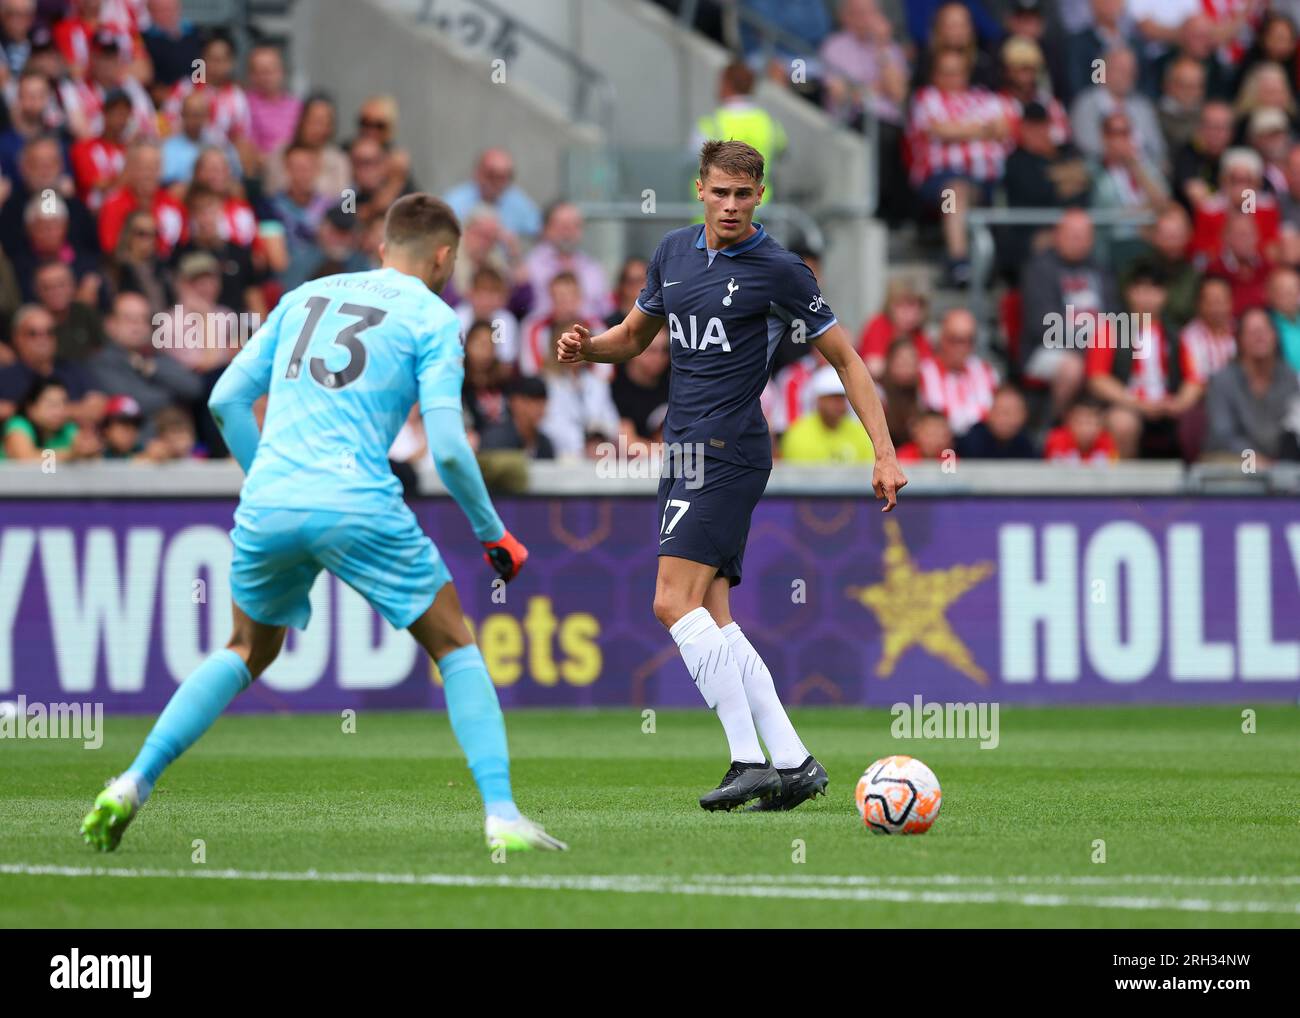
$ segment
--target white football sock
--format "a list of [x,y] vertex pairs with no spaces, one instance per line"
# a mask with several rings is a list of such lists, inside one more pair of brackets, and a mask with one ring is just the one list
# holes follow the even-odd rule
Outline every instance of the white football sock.
[[688,670],[709,707],[715,710],[726,734],[733,762],[759,763],[765,760],[746,695],[740,667],[730,650],[726,639],[708,610],[700,606],[679,619],[670,629]]
[[784,709],[776,692],[770,671],[734,620],[720,630],[727,641],[733,656],[740,666],[744,691],[754,722],[771,757],[773,765],[778,768],[798,767],[810,754],[798,736]]
[[125,773],[113,779],[107,787],[114,794],[131,802],[133,806],[138,808],[147,796],[140,786],[137,778],[129,773]]

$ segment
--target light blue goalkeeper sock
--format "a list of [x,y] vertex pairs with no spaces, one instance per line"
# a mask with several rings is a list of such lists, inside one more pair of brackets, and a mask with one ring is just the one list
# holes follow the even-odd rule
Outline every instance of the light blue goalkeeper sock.
[[518,819],[519,812],[513,801],[509,772],[509,759],[504,720],[496,692],[478,647],[471,644],[452,651],[438,660],[448,712],[453,731],[466,757],[488,814],[507,820]]
[[136,782],[142,804],[165,769],[206,732],[239,692],[252,683],[251,675],[244,660],[232,650],[224,649],[209,656],[177,689],[155,723],[136,759],[126,773]]

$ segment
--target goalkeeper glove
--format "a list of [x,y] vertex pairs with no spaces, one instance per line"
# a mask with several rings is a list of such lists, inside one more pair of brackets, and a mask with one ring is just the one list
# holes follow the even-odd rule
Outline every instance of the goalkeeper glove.
[[514,537],[510,532],[506,531],[500,540],[488,542],[482,542],[485,549],[484,559],[497,573],[500,578],[508,582],[517,576],[529,556],[525,546]]

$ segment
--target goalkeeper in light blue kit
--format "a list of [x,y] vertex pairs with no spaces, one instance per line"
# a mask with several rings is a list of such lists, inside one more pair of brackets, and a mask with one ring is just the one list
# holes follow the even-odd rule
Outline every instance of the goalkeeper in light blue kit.
[[[396,628],[406,628],[439,664],[450,721],[485,803],[488,846],[514,851],[568,847],[520,814],[513,801],[504,720],[489,674],[467,628],[449,570],[403,499],[386,454],[417,398],[437,471],[486,549],[485,559],[506,582],[518,574],[528,552],[504,527],[489,498],[464,430],[461,405],[463,354],[458,317],[436,294],[451,276],[461,231],[455,215],[442,201],[415,193],[393,203],[385,222],[381,269],[317,279],[287,293],[219,380],[208,403],[233,455],[247,472],[232,532],[233,633],[226,648],[211,655],[174,693],[132,765],[99,794],[81,829],[85,841],[101,851],[113,851],[166,766],[193,744],[237,695],[267,668],[281,650],[287,627],[304,628],[310,618],[309,589],[322,568],[348,583]],[[264,427],[259,435],[252,404],[269,392]]]

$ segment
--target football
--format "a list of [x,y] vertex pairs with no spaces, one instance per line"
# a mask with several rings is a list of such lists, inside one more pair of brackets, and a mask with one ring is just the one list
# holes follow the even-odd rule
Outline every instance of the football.
[[938,816],[942,800],[942,792],[937,778],[930,768],[917,759],[902,755],[894,755],[877,760],[869,766],[860,779],[855,790],[855,800],[859,813],[868,829],[877,834],[919,834],[928,831]]

